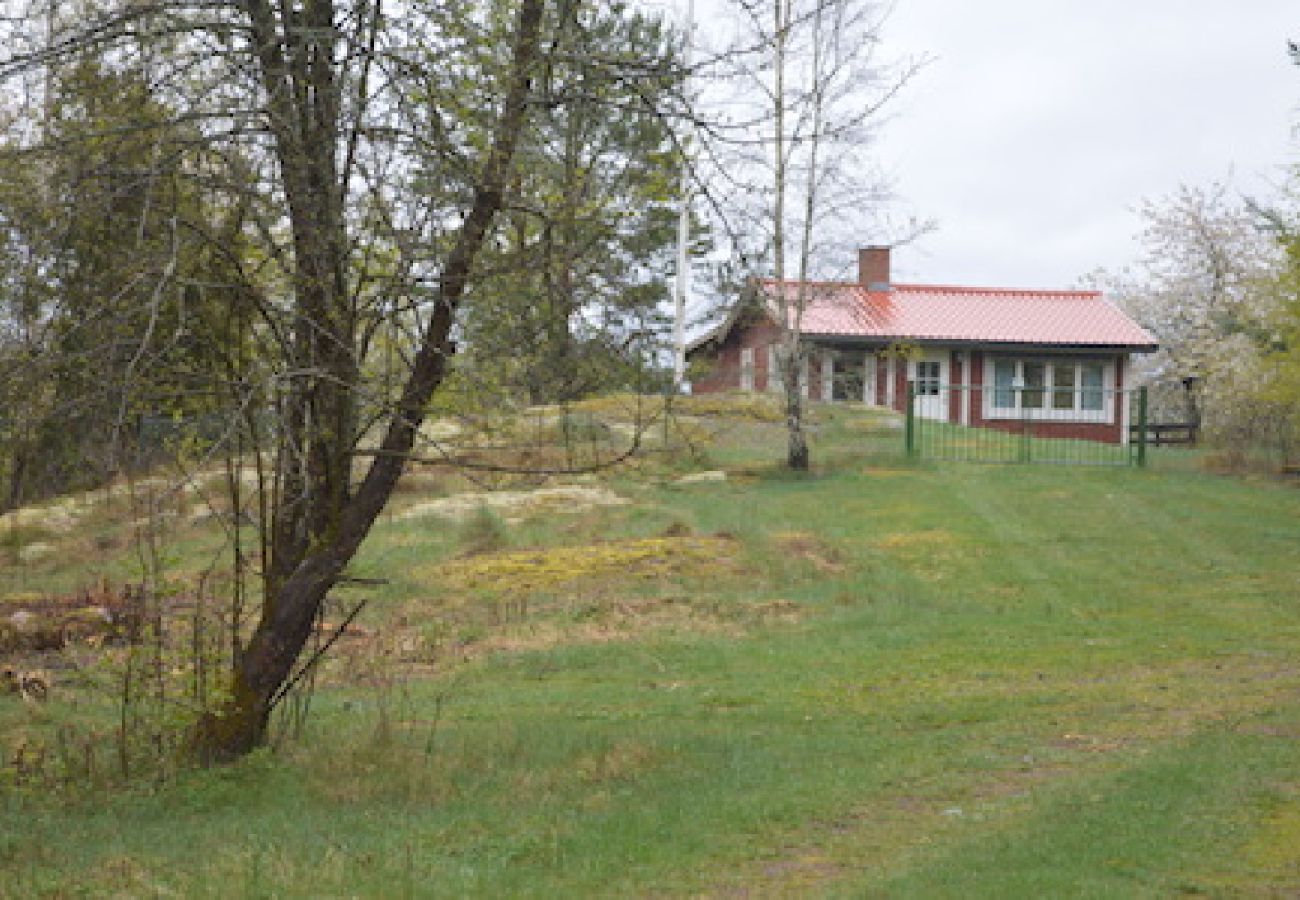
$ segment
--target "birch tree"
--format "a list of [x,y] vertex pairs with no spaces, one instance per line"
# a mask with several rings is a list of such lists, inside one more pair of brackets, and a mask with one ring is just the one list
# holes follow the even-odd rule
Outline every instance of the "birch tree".
[[[716,142],[763,148],[762,174],[749,184],[750,192],[760,197],[758,222],[766,237],[766,257],[771,260],[772,288],[767,298],[779,333],[776,355],[784,398],[788,468],[807,470],[811,459],[805,427],[808,349],[803,337],[804,313],[816,297],[815,274],[826,271],[833,253],[847,259],[846,245],[862,245],[864,226],[877,228],[886,191],[867,153],[886,108],[925,63],[922,59],[889,64],[882,56],[882,33],[887,9],[869,0],[740,0],[738,6],[745,24],[741,47],[729,56],[765,97],[766,110],[754,108],[751,123],[717,129]],[[853,229],[846,241],[841,229],[847,224]]]

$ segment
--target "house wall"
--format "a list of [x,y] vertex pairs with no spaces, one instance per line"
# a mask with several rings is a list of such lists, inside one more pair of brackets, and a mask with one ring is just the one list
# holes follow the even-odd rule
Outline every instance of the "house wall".
[[[743,349],[753,349],[754,391],[772,390],[768,348],[779,340],[779,331],[771,321],[765,320],[733,329],[713,355],[714,365],[710,371],[692,382],[693,393],[704,393],[739,390],[741,386],[741,354]],[[970,386],[968,391],[950,391],[948,421],[963,422],[963,411],[970,426],[1020,434],[1025,424],[1019,419],[985,418],[983,413],[986,372],[987,351],[949,348],[949,384]],[[1029,423],[1031,434],[1036,437],[1080,439],[1112,443],[1127,442],[1126,396],[1117,394],[1109,421],[1102,422],[1036,421]],[[876,357],[875,404],[888,405],[901,412],[905,411],[908,393],[908,367],[905,361],[881,354]],[[822,353],[814,351],[808,356],[808,395],[811,400],[830,400],[823,396]],[[1103,358],[1113,366],[1114,390],[1123,391],[1128,375],[1127,354],[1117,354]],[[1018,354],[998,353],[993,355],[1004,357]],[[1020,355],[1033,358],[1032,352]]]
[[[751,349],[754,354],[754,391],[761,392],[776,389],[771,380],[777,375],[769,370],[769,348],[780,340],[779,329],[768,319],[743,327],[734,328],[713,355],[713,367],[705,375],[692,380],[692,393],[709,393],[740,390],[742,379],[742,350]],[[809,355],[807,363],[807,396],[813,400],[830,400],[823,396],[823,355],[815,349]]]
[[[965,384],[962,366],[962,351],[954,349],[950,352],[949,367],[949,384],[960,386]],[[948,402],[948,422],[958,423],[962,422],[962,404],[965,392],[958,390],[949,391]]]
[[709,393],[740,390],[741,384],[741,349],[752,349],[754,353],[754,390],[759,391],[769,390],[768,346],[779,338],[778,330],[773,322],[762,320],[748,326],[733,328],[712,356],[713,367],[702,376],[692,379],[692,393]]

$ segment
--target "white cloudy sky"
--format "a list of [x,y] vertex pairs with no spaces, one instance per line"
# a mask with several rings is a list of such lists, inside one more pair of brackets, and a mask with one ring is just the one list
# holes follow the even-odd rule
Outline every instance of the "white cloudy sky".
[[894,178],[902,212],[937,221],[938,230],[895,254],[895,273],[899,281],[1066,288],[1095,268],[1119,269],[1137,255],[1138,203],[1171,194],[1180,185],[1228,179],[1240,193],[1266,197],[1283,179],[1283,167],[1300,159],[1292,128],[1300,123],[1300,71],[1286,55],[1286,38],[1300,39],[1300,3],[1295,0],[898,0],[884,37],[898,55],[927,55],[935,58],[900,101],[879,145],[880,162]]
[[1181,183],[1200,184],[1229,177],[1238,191],[1264,197],[1283,180],[1283,166],[1298,159],[1293,127],[1300,122],[1300,71],[1286,54],[1286,38],[1300,38],[1300,3],[1290,0],[899,0],[885,37],[901,53],[928,53],[937,59],[913,86],[884,135],[880,153],[909,209],[938,221],[939,231],[898,252],[895,268],[900,280],[1020,286],[1069,286],[1091,268],[1119,268],[1136,255],[1137,203],[1169,194]]

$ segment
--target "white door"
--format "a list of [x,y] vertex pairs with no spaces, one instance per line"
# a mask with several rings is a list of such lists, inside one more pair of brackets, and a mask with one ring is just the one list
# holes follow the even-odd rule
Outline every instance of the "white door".
[[926,352],[909,363],[909,376],[915,387],[915,412],[917,416],[940,421],[948,421],[948,354],[944,352]]

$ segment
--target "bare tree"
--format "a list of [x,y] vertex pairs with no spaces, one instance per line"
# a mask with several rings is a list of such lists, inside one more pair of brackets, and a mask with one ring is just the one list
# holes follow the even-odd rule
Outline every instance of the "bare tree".
[[866,153],[888,105],[922,67],[924,59],[888,64],[881,59],[882,33],[887,9],[869,0],[737,0],[744,32],[736,47],[718,57],[717,65],[732,76],[742,75],[760,92],[764,104],[751,107],[741,121],[731,120],[711,129],[714,147],[738,148],[749,163],[746,195],[759,198],[754,219],[763,233],[772,273],[770,290],[759,290],[778,328],[777,362],[785,401],[788,467],[799,471],[809,468],[810,456],[804,422],[808,349],[803,337],[804,313],[816,298],[815,272],[825,270],[832,250],[846,259],[839,230],[848,222],[855,230],[849,241],[860,246],[864,219],[878,228],[887,190]]

